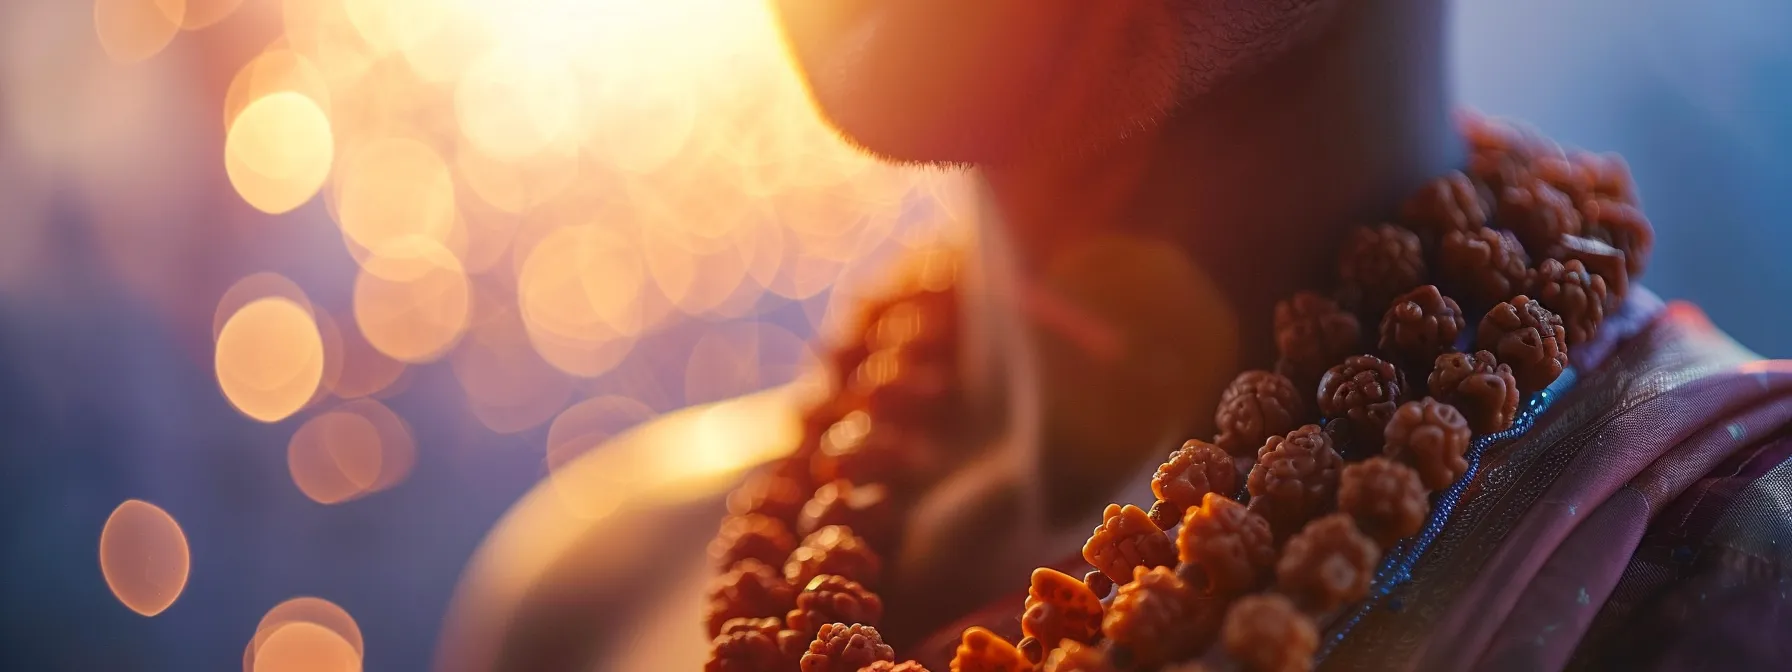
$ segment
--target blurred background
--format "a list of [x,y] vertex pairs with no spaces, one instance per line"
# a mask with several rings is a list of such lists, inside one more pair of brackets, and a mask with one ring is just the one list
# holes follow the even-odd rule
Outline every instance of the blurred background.
[[[854,154],[819,124],[790,71],[763,4],[748,0],[0,0],[0,668],[24,670],[211,670],[249,667],[247,651],[261,650],[255,669],[428,669],[455,582],[484,534],[523,493],[581,452],[657,414],[789,382],[806,369],[812,340],[902,252],[955,239],[966,228],[966,180],[947,171],[884,167]],[[1626,154],[1660,236],[1647,283],[1663,296],[1698,301],[1740,342],[1768,356],[1792,357],[1792,319],[1780,305],[1792,282],[1792,55],[1792,5],[1778,0],[1456,0],[1454,65],[1465,104],[1532,121],[1564,143]]]

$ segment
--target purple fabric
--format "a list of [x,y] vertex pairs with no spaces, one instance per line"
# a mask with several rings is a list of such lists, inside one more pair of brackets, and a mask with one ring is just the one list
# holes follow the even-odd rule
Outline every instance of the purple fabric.
[[[1792,404],[1779,403],[1792,394],[1792,363],[1761,363],[1750,367],[1708,374],[1615,415],[1513,527],[1429,634],[1429,644],[1413,662],[1416,669],[1554,669],[1563,665],[1621,575],[1652,515],[1721,461],[1792,420]],[[1711,329],[1697,309],[1681,306],[1663,318],[1691,330]]]

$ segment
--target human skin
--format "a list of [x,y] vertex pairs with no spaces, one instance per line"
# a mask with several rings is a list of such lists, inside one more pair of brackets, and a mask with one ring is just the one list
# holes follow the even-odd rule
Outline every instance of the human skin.
[[[896,570],[899,592],[973,603],[995,584],[1078,545],[1104,502],[1142,490],[1142,472],[1183,438],[1212,435],[1211,414],[1220,390],[1238,371],[1272,364],[1271,312],[1274,302],[1298,290],[1331,287],[1337,246],[1347,226],[1389,219],[1402,196],[1461,162],[1446,74],[1443,0],[847,0],[776,0],[787,41],[820,111],[847,141],[892,161],[970,166],[982,189],[976,241],[966,271],[965,381],[1000,421],[979,457],[935,486],[914,508]],[[968,543],[986,549],[969,568],[958,551]]]

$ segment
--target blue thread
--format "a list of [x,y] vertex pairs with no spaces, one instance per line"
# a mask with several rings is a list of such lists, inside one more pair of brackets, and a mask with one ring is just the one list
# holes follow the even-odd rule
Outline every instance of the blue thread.
[[1374,608],[1396,588],[1411,580],[1413,570],[1425,551],[1441,532],[1464,492],[1477,475],[1483,453],[1494,444],[1517,438],[1530,429],[1540,415],[1547,410],[1551,403],[1575,383],[1576,376],[1572,368],[1566,370],[1552,385],[1528,398],[1509,429],[1473,439],[1466,454],[1468,469],[1459,479],[1440,495],[1420,533],[1397,543],[1388,553],[1374,574],[1369,595],[1326,639],[1315,661],[1323,661]]

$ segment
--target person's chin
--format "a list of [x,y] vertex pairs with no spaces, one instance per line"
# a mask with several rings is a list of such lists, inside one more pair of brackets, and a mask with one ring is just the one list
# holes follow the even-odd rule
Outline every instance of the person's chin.
[[1032,2],[1017,0],[848,0],[844,1],[777,0],[786,37],[821,112],[847,139],[873,153],[895,161],[934,163],[978,163],[995,161],[1034,141],[1041,128],[1039,110],[1049,107],[1050,88],[1070,34],[1072,12],[1063,0]]

